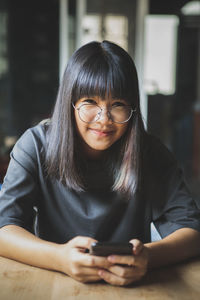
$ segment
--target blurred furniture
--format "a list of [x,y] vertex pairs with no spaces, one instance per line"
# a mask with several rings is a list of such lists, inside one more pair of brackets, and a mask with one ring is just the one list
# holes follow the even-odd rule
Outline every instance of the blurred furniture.
[[164,144],[170,148],[171,148],[172,128],[171,129],[172,114],[173,96],[169,95],[168,96],[164,95],[158,93],[158,94],[148,96],[148,132],[158,137]]
[[169,267],[161,268],[156,270],[150,271],[142,281],[132,286],[124,287],[111,286],[103,282],[86,284],[80,283],[65,275],[60,273],[41,269],[22,264],[5,258],[0,257],[0,299],[5,300],[33,300],[37,299],[44,300],[51,299],[68,300],[94,300],[103,299],[108,300],[112,299],[119,300],[123,299],[130,300],[134,299],[149,300],[161,299],[164,300],[174,299],[189,300],[195,300],[199,299],[200,293],[200,258],[193,259],[189,261]]

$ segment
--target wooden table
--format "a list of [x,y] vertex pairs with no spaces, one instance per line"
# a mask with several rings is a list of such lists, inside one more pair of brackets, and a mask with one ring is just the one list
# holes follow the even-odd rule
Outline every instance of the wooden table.
[[0,300],[48,300],[104,300],[124,300],[133,300],[137,299],[144,300],[148,299],[157,300],[173,299],[174,300],[196,300],[200,299],[200,258],[193,259],[189,261],[171,267],[167,267],[149,272],[143,280],[136,285],[128,287],[114,287],[103,282],[86,284],[80,283],[60,273],[41,269],[29,266],[7,259],[0,257]]

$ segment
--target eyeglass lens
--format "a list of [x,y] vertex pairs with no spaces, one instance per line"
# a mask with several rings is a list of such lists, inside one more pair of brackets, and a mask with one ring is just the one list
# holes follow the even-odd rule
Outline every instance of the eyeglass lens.
[[[90,104],[85,104],[81,106],[80,106],[78,110],[79,111],[79,115],[82,121],[90,123],[92,122],[96,122],[101,116],[102,112],[102,110],[99,106]],[[132,114],[132,110],[131,107],[127,106],[115,106],[108,110],[111,119],[115,122],[122,123],[128,121],[130,118]]]

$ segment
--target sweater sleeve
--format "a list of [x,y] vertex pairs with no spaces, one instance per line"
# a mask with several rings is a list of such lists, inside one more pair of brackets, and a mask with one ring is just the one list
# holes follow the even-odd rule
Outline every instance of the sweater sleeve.
[[37,178],[37,156],[35,146],[35,142],[31,130],[27,130],[17,142],[14,147],[11,153],[11,157],[7,172],[0,193],[0,227],[11,224],[20,226],[30,231],[33,231],[33,227],[35,214],[35,209],[34,209],[37,205],[37,197],[39,186]]
[[181,228],[191,228],[200,231],[200,211],[195,202],[187,185],[182,168],[181,168],[171,152],[161,143],[158,141],[154,141],[151,151],[151,175],[153,179],[153,189],[154,191],[152,199],[152,220],[155,226],[162,238]]

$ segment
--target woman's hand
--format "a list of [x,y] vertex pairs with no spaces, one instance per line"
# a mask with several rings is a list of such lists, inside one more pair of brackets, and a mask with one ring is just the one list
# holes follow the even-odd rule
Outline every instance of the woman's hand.
[[108,261],[107,257],[94,256],[84,252],[89,249],[91,244],[97,241],[89,237],[77,236],[65,244],[58,246],[57,259],[59,265],[58,270],[64,273],[81,282],[93,282],[97,281],[102,280],[99,274],[99,269],[108,269],[113,263]]
[[119,286],[127,285],[140,280],[147,272],[148,260],[149,255],[148,254],[148,248],[143,245],[139,240],[134,239],[129,242],[133,244],[133,256],[126,255],[122,256],[123,255],[112,255],[107,258],[110,263],[114,264],[106,269],[101,269],[98,273],[101,278],[107,282],[113,285],[121,285]]

